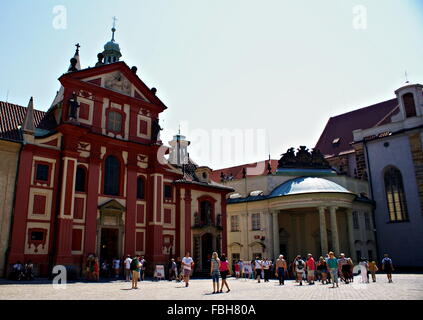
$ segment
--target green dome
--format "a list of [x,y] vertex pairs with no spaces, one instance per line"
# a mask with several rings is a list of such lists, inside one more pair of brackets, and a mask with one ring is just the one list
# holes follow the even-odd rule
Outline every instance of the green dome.
[[104,45],[104,50],[107,51],[118,51],[120,54],[120,48],[118,43],[117,43],[113,40],[112,40],[108,42]]
[[274,189],[268,196],[268,198],[278,197],[288,195],[308,193],[352,193],[346,189],[338,184],[332,181],[325,179],[317,177],[297,177],[299,178],[292,179],[283,183]]

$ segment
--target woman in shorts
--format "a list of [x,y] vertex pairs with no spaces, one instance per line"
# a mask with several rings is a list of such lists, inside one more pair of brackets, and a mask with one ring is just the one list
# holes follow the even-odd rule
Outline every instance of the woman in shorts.
[[219,292],[222,293],[222,292],[224,285],[225,285],[227,289],[227,293],[230,292],[230,289],[227,283],[226,279],[227,277],[230,273],[230,267],[225,255],[223,254],[221,258],[220,265],[219,269],[221,278],[222,280],[221,284],[221,288]]
[[327,276],[328,271],[327,268],[327,264],[323,257],[321,256],[319,259],[317,266],[317,270],[319,274],[320,280],[322,284],[326,284],[328,283]]

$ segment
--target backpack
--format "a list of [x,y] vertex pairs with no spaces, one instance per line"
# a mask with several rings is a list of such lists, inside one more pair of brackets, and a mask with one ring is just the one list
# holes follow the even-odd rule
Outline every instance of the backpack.
[[297,261],[298,265],[297,263],[297,268],[301,270],[302,269],[304,268],[304,264],[302,260],[299,260]]
[[383,265],[386,267],[390,267],[391,265],[391,259],[389,258],[384,258],[383,261]]
[[130,270],[133,271],[137,269],[138,267],[139,262],[138,259],[133,259],[131,262],[130,266]]

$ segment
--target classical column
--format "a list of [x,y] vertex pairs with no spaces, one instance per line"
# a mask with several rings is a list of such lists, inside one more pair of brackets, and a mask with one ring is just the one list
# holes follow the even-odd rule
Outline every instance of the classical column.
[[355,246],[354,235],[353,215],[352,210],[353,209],[349,208],[347,210],[347,218],[348,234],[349,238],[350,254],[351,259],[355,262],[357,261]]
[[331,226],[332,238],[332,242],[333,248],[335,255],[339,255],[339,239],[336,214],[337,207],[330,207],[330,216]]
[[266,216],[267,222],[266,228],[267,250],[267,255],[270,259],[274,259],[272,257],[274,254],[274,240],[273,227],[273,220],[272,211],[269,210]]
[[273,259],[275,259],[280,253],[279,234],[279,230],[278,211],[274,211],[273,213],[272,211],[273,221],[273,241],[274,255]]
[[73,222],[73,216],[75,180],[77,164],[76,154],[65,150],[63,159],[62,180],[62,188],[60,196],[59,216],[57,218],[57,243],[56,264],[61,264],[65,265],[73,263],[72,254],[72,244]]
[[101,161],[100,157],[101,155],[100,148],[95,146],[91,143],[91,150],[90,155],[87,182],[87,195],[86,204],[85,227],[84,251],[85,255],[89,254],[96,253],[97,249],[96,243],[97,239],[96,240],[97,235],[96,231],[97,227],[97,213],[99,188],[100,170]]
[[328,248],[327,229],[326,225],[325,212],[326,208],[324,207],[320,207],[318,208],[319,212],[320,237],[322,256],[325,256],[328,252]]
[[242,256],[241,258],[246,261],[249,261],[250,257],[248,255],[248,240],[247,236],[249,231],[248,230],[248,217],[247,213],[242,213],[241,215],[240,213],[241,221],[241,227],[242,251]]
[[227,236],[228,232],[227,227],[228,223],[227,222],[226,201],[226,195],[222,193],[220,202],[221,204],[221,224],[223,229],[222,238],[222,242],[221,247],[222,253],[228,254],[227,241]]
[[130,254],[131,256],[135,254],[136,246],[136,221],[137,203],[136,205],[137,197],[137,170],[138,170],[136,154],[131,152],[128,156],[127,171],[126,205],[125,228],[124,255]]

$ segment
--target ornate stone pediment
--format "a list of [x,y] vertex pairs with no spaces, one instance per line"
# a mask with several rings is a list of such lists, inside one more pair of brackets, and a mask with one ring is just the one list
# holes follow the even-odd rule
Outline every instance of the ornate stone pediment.
[[104,84],[105,88],[120,92],[127,95],[131,95],[131,89],[132,85],[130,81],[118,71],[114,72],[106,75],[105,78]]
[[113,199],[113,200],[108,201],[98,207],[101,213],[122,213],[126,208],[121,204],[117,201]]

